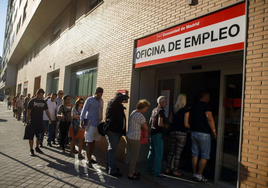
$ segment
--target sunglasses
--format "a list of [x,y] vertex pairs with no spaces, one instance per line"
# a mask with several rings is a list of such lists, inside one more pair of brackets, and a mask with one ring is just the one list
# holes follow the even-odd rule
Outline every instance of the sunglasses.
[[79,102],[79,104],[84,104],[84,102]]

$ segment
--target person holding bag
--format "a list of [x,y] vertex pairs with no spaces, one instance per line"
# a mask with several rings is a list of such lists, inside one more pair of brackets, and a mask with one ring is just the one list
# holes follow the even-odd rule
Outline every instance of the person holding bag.
[[71,126],[69,128],[69,134],[72,139],[71,141],[70,150],[71,148],[70,156],[73,157],[74,157],[74,148],[76,140],[77,138],[79,141],[79,145],[78,158],[80,159],[84,159],[84,157],[81,153],[84,141],[84,138],[85,130],[80,127],[80,119],[81,113],[84,103],[84,99],[82,98],[78,98],[75,103],[75,105],[71,112],[72,120]]
[[64,104],[60,105],[58,110],[58,114],[57,116],[60,120],[59,126],[60,128],[60,145],[63,151],[62,152],[64,155],[65,151],[65,140],[66,136],[68,136],[69,127],[71,123],[72,119],[71,115],[72,105],[70,103],[70,97],[69,95],[65,95],[63,98]]
[[131,113],[129,121],[128,130],[126,134],[127,144],[128,144],[131,151],[131,158],[130,162],[128,179],[133,180],[139,180],[140,178],[140,173],[136,172],[135,169],[137,160],[139,155],[140,145],[141,131],[143,130],[148,131],[148,127],[146,121],[146,120],[143,114],[147,111],[150,106],[150,104],[147,100],[143,99],[138,102],[136,106],[136,110],[135,110]]

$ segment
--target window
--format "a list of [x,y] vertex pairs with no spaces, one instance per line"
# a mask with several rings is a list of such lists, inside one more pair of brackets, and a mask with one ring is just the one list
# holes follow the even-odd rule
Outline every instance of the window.
[[59,22],[53,27],[53,31],[52,42],[58,38],[60,37],[61,27],[61,22]]
[[51,87],[51,92],[57,93],[58,89],[59,77],[59,72],[52,74]]
[[102,0],[88,0],[88,11],[86,12],[90,12],[92,10],[98,5],[104,1]]
[[71,15],[70,22],[70,26],[74,25],[76,20],[76,12],[77,6],[76,2],[74,3],[73,4],[71,8]]
[[88,69],[71,73],[71,82],[70,87],[71,85],[70,92],[71,99],[72,105],[78,97],[85,98],[94,95],[95,89],[96,89],[97,73],[97,68],[91,68],[93,69]]
[[17,34],[20,28],[21,22],[21,18],[20,16],[18,23],[17,22],[17,27],[16,34]]
[[26,3],[24,7],[23,16],[23,23],[25,21],[27,12],[27,7],[28,1],[26,1]]

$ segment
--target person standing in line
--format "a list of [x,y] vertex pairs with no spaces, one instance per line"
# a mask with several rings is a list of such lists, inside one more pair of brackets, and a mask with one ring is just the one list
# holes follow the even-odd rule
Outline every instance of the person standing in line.
[[[215,125],[213,116],[212,115],[212,110],[209,104],[210,100],[210,93],[208,92],[203,92],[200,98],[199,102],[193,105],[190,111],[191,128],[192,132],[191,131],[192,149],[192,158],[193,178],[197,181],[202,182],[206,182],[208,181],[202,174],[207,162],[210,158],[211,141],[211,137],[210,133],[212,132],[214,134],[215,138],[217,137]],[[199,154],[201,154],[201,158],[199,162],[198,161]]]
[[33,142],[34,134],[37,138],[36,142],[36,146],[35,151],[39,153],[44,153],[40,150],[39,145],[42,136],[43,128],[43,122],[42,124],[43,116],[43,111],[45,110],[51,124],[51,120],[47,105],[43,98],[45,91],[41,88],[37,90],[37,97],[31,100],[30,101],[27,108],[28,108],[27,117],[27,123],[25,129],[24,139],[29,140],[30,151],[30,155],[32,156],[36,155],[34,153],[33,146]]
[[65,154],[65,143],[66,137],[68,137],[69,126],[70,126],[72,118],[71,115],[72,106],[70,102],[71,100],[69,95],[65,95],[63,98],[63,104],[59,106],[58,110],[58,114],[57,116],[60,120],[59,126],[60,130],[60,145],[62,149],[62,153]]
[[[86,149],[87,155],[87,163],[86,163],[88,167],[92,167],[92,164],[96,164],[98,162],[91,158],[95,147],[95,141],[99,141],[101,138],[100,134],[98,132],[97,126],[100,124],[103,118],[103,101],[102,97],[103,93],[103,88],[99,87],[97,87],[94,96],[87,98],[81,113],[80,120],[81,127],[84,128],[86,127],[85,134]],[[89,121],[85,126],[84,123],[84,119],[88,119],[86,120]],[[88,116],[85,118],[86,114]]]
[[10,110],[11,110],[12,100],[11,95],[9,95],[7,99],[7,109]]
[[31,94],[29,93],[28,92],[27,96],[29,99],[30,101],[31,97]]
[[[55,141],[56,138],[58,142],[59,145],[60,143],[60,138],[59,140],[60,136],[59,125],[59,120],[58,122],[57,120],[55,129],[54,133],[55,132],[52,143],[55,144],[56,144]],[[63,95],[64,95],[63,90],[58,90],[57,94],[57,98],[55,100],[57,106],[57,110],[58,110],[60,105],[62,105],[62,101]]]
[[18,112],[17,106],[17,102],[16,102],[19,97],[19,94],[16,95],[18,96],[14,96],[13,101],[13,117],[17,118],[17,110]]
[[108,143],[107,162],[106,170],[108,174],[113,176],[116,177],[122,177],[122,173],[120,173],[118,168],[116,168],[117,156],[117,150],[120,139],[122,135],[126,135],[126,119],[124,111],[126,108],[122,105],[123,101],[127,99],[129,97],[126,95],[121,94],[123,93],[117,93],[115,98],[110,100],[108,103],[106,113],[106,133],[105,137],[106,137]]
[[165,172],[166,174],[170,174],[171,172],[171,164],[174,156],[174,168],[173,175],[178,177],[184,175],[180,173],[179,174],[178,170],[180,162],[180,157],[185,145],[187,136],[187,131],[190,127],[189,122],[189,112],[187,108],[185,107],[186,105],[186,95],[184,94],[180,94],[177,99],[174,109],[173,114],[171,114],[170,119],[170,123],[172,124],[171,128],[170,139],[171,137],[170,150],[167,159],[167,168]]
[[139,154],[140,149],[140,145],[141,131],[143,130],[148,131],[148,127],[146,121],[146,120],[143,114],[147,111],[150,106],[150,104],[147,100],[143,99],[144,100],[139,100],[139,101],[136,106],[136,110],[134,110],[131,114],[129,119],[128,130],[126,134],[127,144],[128,144],[131,151],[131,157],[130,162],[128,179],[133,180],[138,180],[140,175],[141,174],[136,171],[136,164]]
[[23,104],[24,102],[23,95],[19,95],[21,96],[16,100],[18,112],[17,113],[17,120],[20,121],[21,120],[21,116],[23,109]]
[[78,158],[80,159],[84,159],[84,157],[81,152],[83,147],[85,130],[80,127],[80,122],[81,114],[83,107],[84,103],[84,99],[82,98],[78,98],[76,101],[71,113],[72,117],[72,122],[70,127],[69,128],[69,132],[71,139],[72,137],[70,148],[71,151],[70,154],[71,157],[74,157],[74,150],[76,139],[80,140],[79,141],[79,143],[78,148],[79,146],[78,154]]
[[151,117],[149,123],[151,125],[150,136],[151,136],[150,143],[150,150],[147,159],[147,172],[152,172],[152,163],[154,160],[154,177],[157,178],[164,178],[164,177],[161,173],[161,164],[163,156],[164,145],[163,140],[163,133],[166,127],[167,129],[168,127],[169,126],[164,124],[165,114],[165,108],[167,104],[167,101],[165,96],[159,96],[157,100],[158,105],[157,107],[153,109]]
[[51,98],[48,97],[44,100],[47,102],[48,110],[50,114],[51,120],[51,124],[49,124],[49,119],[45,113],[45,111],[43,115],[43,120],[44,132],[43,132],[41,141],[40,146],[43,141],[45,131],[46,133],[46,128],[48,131],[47,142],[47,146],[48,146],[52,147],[51,143],[52,137],[54,133],[54,131],[56,124],[57,104],[56,106],[55,100],[57,96],[56,93],[53,93]]
[[26,125],[27,119],[27,108],[30,98],[26,97],[24,100],[24,101],[23,107],[24,106],[23,110],[24,108],[23,113],[23,121],[24,125]]

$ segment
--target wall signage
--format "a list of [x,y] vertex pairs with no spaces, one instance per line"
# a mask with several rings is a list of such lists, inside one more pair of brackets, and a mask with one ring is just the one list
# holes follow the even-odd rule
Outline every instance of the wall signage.
[[176,61],[186,59],[233,51],[244,49],[245,31],[245,3],[241,3],[225,9],[216,12],[191,21],[168,29],[158,33],[139,39],[135,41],[134,60],[134,66],[135,68]]
[[24,89],[27,89],[28,87],[28,81],[25,81],[24,84]]

